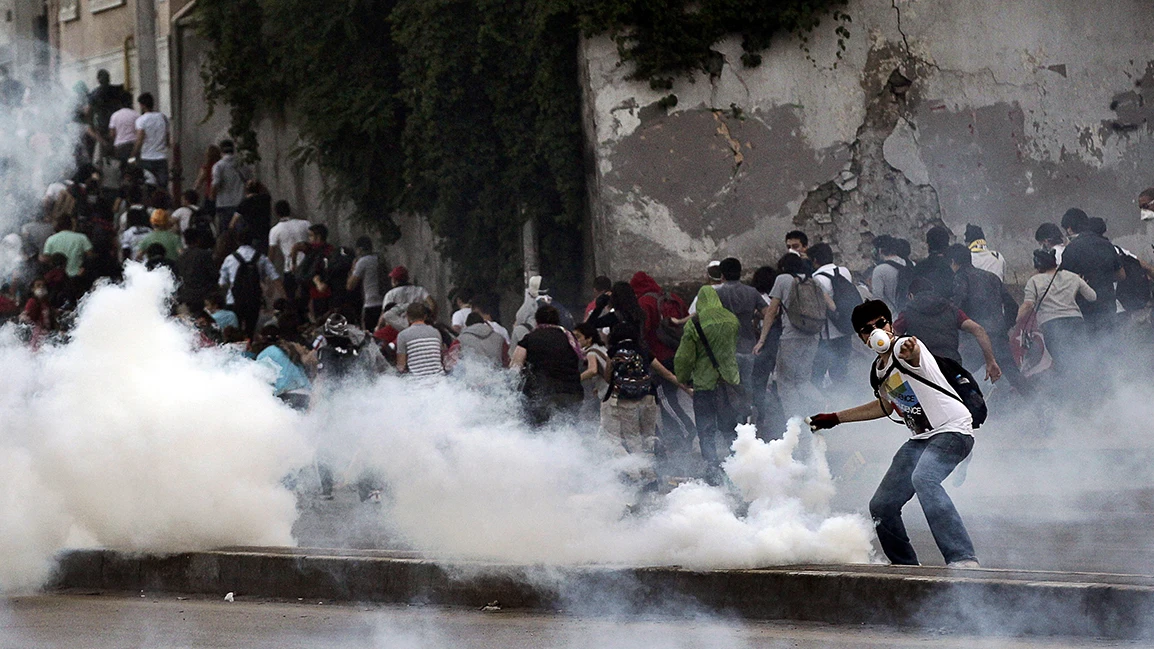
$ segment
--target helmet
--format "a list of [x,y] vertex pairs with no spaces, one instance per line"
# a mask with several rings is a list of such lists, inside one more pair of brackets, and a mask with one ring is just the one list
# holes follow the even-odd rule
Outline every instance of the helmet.
[[324,331],[326,335],[347,335],[348,323],[346,318],[342,315],[338,313],[334,313],[327,318],[324,325]]

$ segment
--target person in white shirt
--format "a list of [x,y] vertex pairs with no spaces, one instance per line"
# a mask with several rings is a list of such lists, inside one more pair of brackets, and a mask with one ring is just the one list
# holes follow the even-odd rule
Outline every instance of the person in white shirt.
[[303,261],[305,253],[299,252],[294,256],[292,252],[294,247],[308,243],[310,222],[304,219],[293,217],[290,204],[284,200],[278,200],[274,205],[274,213],[278,220],[269,231],[268,257],[276,261],[284,271],[284,287],[289,301],[297,303],[299,287],[294,272],[297,265]]
[[[949,568],[980,568],[971,540],[958,512],[941,483],[971,452],[974,442],[972,415],[939,367],[937,360],[916,337],[894,337],[891,310],[880,300],[870,300],[854,309],[852,320],[860,340],[879,353],[870,375],[876,398],[868,403],[839,412],[814,415],[808,421],[814,431],[828,429],[843,423],[880,419],[896,412],[910,430],[911,436],[898,451],[869,504],[869,509],[883,551],[893,565],[919,565],[918,557],[907,535],[901,515],[902,506],[917,495],[935,541]],[[875,347],[870,341],[874,337],[882,345]]]
[[458,288],[452,298],[456,311],[452,314],[451,321],[451,326],[455,333],[459,334],[465,327],[467,318],[472,312],[471,302],[473,297],[472,290],[465,288]]
[[[813,382],[820,390],[823,386],[827,373],[831,385],[839,387],[844,383],[848,369],[848,363],[852,355],[852,339],[847,332],[840,331],[832,320],[828,318],[820,334],[813,369]],[[847,268],[838,266],[834,263],[832,247],[827,243],[820,243],[808,248],[807,253],[812,263],[817,267],[812,276],[829,298],[834,298],[833,279],[836,273],[853,285],[852,275]]]
[[1043,223],[1037,229],[1035,233],[1035,240],[1040,245],[1043,250],[1054,250],[1056,262],[1060,266],[1062,262],[1062,255],[1066,247],[1067,239],[1058,225],[1053,223]]
[[979,226],[968,224],[964,234],[965,241],[971,252],[972,265],[976,268],[990,272],[997,276],[1000,280],[1004,281],[1005,263],[1004,257],[998,253],[988,248],[983,229]]
[[254,302],[244,300],[239,303],[233,291],[241,261],[248,263],[255,263],[262,284],[273,284],[273,296],[284,294],[281,276],[266,255],[261,254],[254,248],[250,237],[232,254],[225,258],[220,268],[219,283],[222,290],[226,291],[226,305],[235,312],[241,324],[242,331],[250,336],[254,335],[261,306],[259,298]]
[[491,294],[482,294],[484,295],[474,297],[471,303],[471,310],[483,317],[484,322],[503,338],[506,344],[511,346],[511,336],[507,329],[497,321],[493,319],[492,314],[498,312],[498,296]]
[[155,103],[152,94],[145,92],[138,97],[138,102],[141,108],[141,115],[135,121],[136,137],[133,155],[138,161],[141,168],[155,176],[157,188],[168,190],[169,169],[167,160],[170,138],[168,118],[155,110]]
[[181,196],[181,207],[174,210],[171,216],[173,221],[177,226],[181,234],[188,230],[192,225],[194,217],[198,215],[199,194],[194,190],[190,189],[184,191]]
[[110,116],[108,127],[109,131],[109,137],[113,144],[115,158],[120,162],[122,167],[132,155],[137,138],[136,121],[141,115],[131,107],[131,96],[125,93],[124,105]]

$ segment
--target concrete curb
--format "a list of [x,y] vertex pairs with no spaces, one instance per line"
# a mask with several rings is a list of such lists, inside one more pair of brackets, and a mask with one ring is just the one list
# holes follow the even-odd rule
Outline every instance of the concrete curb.
[[241,548],[163,556],[127,555],[105,550],[74,551],[61,556],[54,589],[170,592],[296,599],[476,606],[498,601],[503,608],[568,611],[583,614],[628,613],[686,614],[706,611],[751,619],[804,621],[942,629],[964,633],[1091,636],[1129,639],[1150,637],[1149,621],[1154,619],[1154,578],[1141,576],[866,566],[794,566],[747,570],[692,571],[674,567],[640,568],[594,566],[572,567],[519,566],[467,561],[433,562],[411,554],[263,548]]

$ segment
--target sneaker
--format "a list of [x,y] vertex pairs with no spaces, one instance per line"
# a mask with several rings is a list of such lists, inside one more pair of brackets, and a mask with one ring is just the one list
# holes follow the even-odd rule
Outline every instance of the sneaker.
[[973,569],[982,568],[976,559],[967,559],[948,563],[946,567],[954,569]]

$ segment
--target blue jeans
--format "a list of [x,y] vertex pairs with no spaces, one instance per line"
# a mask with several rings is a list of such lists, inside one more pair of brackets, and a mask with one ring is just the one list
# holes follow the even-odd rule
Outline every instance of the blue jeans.
[[901,515],[902,507],[917,494],[932,534],[938,547],[947,563],[976,559],[972,542],[952,501],[941,484],[954,468],[970,454],[974,441],[973,436],[948,431],[923,440],[909,440],[897,451],[889,468],[869,503],[869,509],[883,550],[893,565],[919,565],[917,555],[908,538]]

